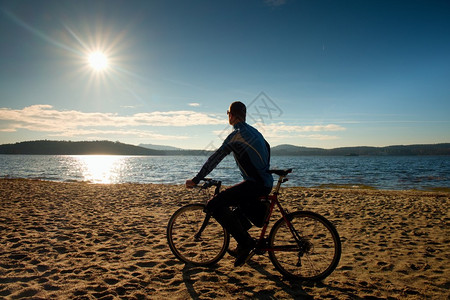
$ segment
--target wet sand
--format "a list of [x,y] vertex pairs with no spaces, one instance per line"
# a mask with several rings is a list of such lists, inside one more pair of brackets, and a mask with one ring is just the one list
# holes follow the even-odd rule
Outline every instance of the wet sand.
[[290,298],[301,299],[450,299],[450,218],[449,205],[450,193],[436,192],[287,188],[282,190],[283,205],[292,211],[297,209],[312,210],[325,216],[336,225],[341,237],[343,251],[339,267],[321,283],[304,283],[285,280],[273,267],[267,255],[254,257],[247,265],[234,270],[232,258],[227,255],[213,268],[187,267],[172,255],[166,241],[166,225],[172,213],[183,204],[196,202],[197,195],[181,186],[144,184],[99,185],[82,183],[62,183],[39,181],[2,179],[0,183],[0,298],[13,299],[24,298],[31,299],[199,299],[231,298],[276,299]]

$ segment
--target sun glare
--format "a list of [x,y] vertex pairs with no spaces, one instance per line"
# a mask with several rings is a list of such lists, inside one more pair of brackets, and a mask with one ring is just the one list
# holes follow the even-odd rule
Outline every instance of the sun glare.
[[108,64],[108,60],[105,54],[101,52],[94,52],[90,54],[89,53],[88,60],[90,65],[93,69],[97,71],[101,71],[107,68]]
[[114,182],[120,174],[120,171],[125,161],[125,157],[121,156],[107,155],[83,155],[79,156],[74,156],[77,158],[82,171],[82,175],[85,181],[96,183],[103,183],[108,184]]

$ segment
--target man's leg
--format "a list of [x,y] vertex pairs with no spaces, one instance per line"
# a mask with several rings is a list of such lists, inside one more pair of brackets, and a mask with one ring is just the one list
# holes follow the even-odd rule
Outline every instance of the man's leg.
[[246,260],[248,256],[255,246],[255,242],[248,233],[246,226],[239,221],[241,217],[245,219],[244,215],[240,216],[236,214],[242,214],[241,208],[234,212],[229,207],[234,206],[240,207],[242,203],[255,196],[258,192],[254,183],[244,181],[220,193],[209,202],[207,206],[207,210],[211,211],[213,216],[236,240],[239,246],[235,266],[242,265]]
[[245,193],[244,191],[246,184],[244,182],[227,189],[221,192],[208,203],[207,208],[218,222],[227,229],[230,234],[234,237],[239,244],[246,244],[251,238],[247,232],[248,228],[247,224],[242,224],[245,217],[239,208],[235,211],[231,211],[231,207],[238,207]]

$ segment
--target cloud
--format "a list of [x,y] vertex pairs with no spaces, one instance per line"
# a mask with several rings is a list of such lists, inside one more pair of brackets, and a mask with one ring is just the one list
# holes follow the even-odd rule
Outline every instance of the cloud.
[[73,110],[56,110],[50,105],[33,105],[17,110],[6,108],[0,108],[0,119],[3,125],[0,131],[5,132],[12,132],[21,129],[26,129],[31,131],[52,133],[53,136],[68,136],[109,134],[130,135],[142,137],[149,137],[157,139],[174,138],[183,138],[185,137],[160,135],[140,129],[142,126],[155,127],[179,127],[205,125],[209,125],[226,124],[226,120],[215,115],[202,113],[191,111],[173,111],[163,112],[159,111],[122,116],[115,113],[89,113]]
[[133,137],[149,139],[156,140],[185,140],[189,138],[188,136],[184,136],[166,135],[161,134],[150,131],[142,130],[105,130],[87,129],[75,130],[62,132],[51,134],[48,136],[57,137],[84,137],[90,139],[100,139],[107,138],[111,136],[121,136],[128,137],[133,136]]
[[335,140],[340,138],[338,136],[328,135],[313,134],[311,135],[300,135],[297,137],[302,138],[303,138],[315,140]]
[[146,113],[139,113],[128,116],[120,116],[115,113],[87,113],[73,110],[61,111],[53,109],[51,105],[33,105],[20,110],[16,110],[5,108],[0,108],[0,120],[15,121],[13,122],[41,126],[44,128],[56,128],[59,126],[67,127],[110,126],[116,127],[135,126],[185,126],[225,124],[227,122],[223,118],[210,114],[201,113],[192,111],[174,111],[162,112],[158,111]]
[[13,128],[5,128],[1,129],[0,127],[0,132],[14,132],[17,131]]
[[[335,140],[340,138],[335,135],[322,134],[318,132],[333,132],[344,131],[347,129],[337,124],[313,125],[300,126],[296,125],[287,125],[282,122],[277,123],[266,124],[262,123],[258,123],[251,125],[256,128],[263,134],[266,139],[272,140],[284,140],[288,139],[299,138],[315,140]],[[222,130],[217,130],[212,132],[220,139],[223,140],[231,131],[231,127],[227,127]]]
[[[73,110],[58,110],[50,105],[33,105],[20,109],[0,108],[0,132],[5,133],[23,129],[36,132],[44,132],[53,137],[80,137],[92,139],[110,138],[112,136],[121,137],[131,137],[158,140],[180,140],[189,139],[188,135],[163,134],[159,132],[155,132],[155,128],[163,128],[209,125],[224,125],[224,130],[213,132],[222,140],[227,136],[231,129],[225,119],[216,115],[196,112],[188,110],[177,111],[138,113],[124,116],[113,113],[100,113],[96,112],[90,113]],[[333,124],[305,125],[289,125],[282,122],[268,124],[258,123],[253,125],[264,134],[267,139],[276,140],[298,138],[318,140],[328,140],[339,139],[337,135],[326,134],[330,132],[338,132],[346,130],[344,126]]]
[[192,107],[198,107],[201,105],[198,103],[189,103],[188,105]]
[[318,132],[333,132],[344,131],[347,129],[339,125],[333,124],[309,125],[302,126],[296,125],[287,125],[282,122],[278,123],[274,123],[268,124],[258,123],[254,125],[257,129],[263,133],[266,139],[277,140],[297,138],[300,138],[316,140],[332,140],[339,139],[337,135],[322,134]]
[[283,121],[278,123],[274,123],[268,124],[258,123],[254,125],[259,128],[265,131],[276,133],[287,132],[291,133],[314,132],[320,132],[324,131],[328,132],[337,131],[343,131],[347,129],[339,125],[334,124],[318,125],[308,125],[304,126],[294,125],[286,125]]

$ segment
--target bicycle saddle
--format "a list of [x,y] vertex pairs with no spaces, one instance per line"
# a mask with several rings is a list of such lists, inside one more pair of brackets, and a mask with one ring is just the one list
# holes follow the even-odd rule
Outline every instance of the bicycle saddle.
[[279,176],[285,176],[290,173],[292,172],[292,168],[283,170],[275,169],[269,170],[269,173],[278,175]]

